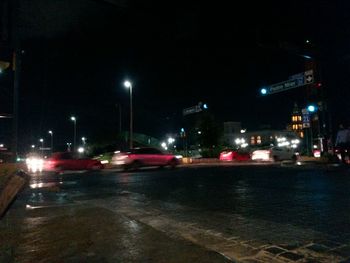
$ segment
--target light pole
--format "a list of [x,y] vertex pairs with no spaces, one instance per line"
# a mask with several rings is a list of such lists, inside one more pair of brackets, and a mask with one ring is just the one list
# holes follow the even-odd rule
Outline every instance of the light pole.
[[124,83],[124,86],[129,89],[130,93],[130,122],[129,139],[129,146],[131,150],[133,147],[133,113],[132,96],[132,83],[130,81],[126,80]]
[[43,138],[39,138],[41,139],[39,140],[41,143],[41,153],[43,157],[43,155],[44,141],[44,139]]
[[51,138],[51,154],[53,151],[53,132],[54,131],[50,130],[47,132],[50,134]]
[[82,137],[81,139],[83,143],[84,148],[86,144],[86,137]]
[[74,136],[73,147],[73,151],[75,151],[76,147],[76,117],[72,116],[70,119],[74,122]]
[[71,150],[71,144],[73,143],[66,143],[67,145],[67,151],[70,152]]

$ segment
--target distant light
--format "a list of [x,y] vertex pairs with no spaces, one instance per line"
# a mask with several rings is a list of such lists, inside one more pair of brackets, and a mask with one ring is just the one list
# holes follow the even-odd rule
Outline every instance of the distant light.
[[39,141],[42,142],[44,141],[41,137]]
[[35,148],[35,145],[31,145],[31,148]]
[[262,88],[260,91],[260,92],[262,95],[266,95],[267,93],[267,89],[266,88]]
[[103,160],[102,159],[101,164],[108,164],[110,162],[107,160]]
[[84,142],[87,140],[85,139],[87,138],[83,137],[80,139]]
[[161,145],[165,150],[167,147],[166,143],[164,142],[162,142]]
[[241,128],[240,133],[245,133],[246,131],[246,129],[242,129]]
[[4,146],[4,144],[0,144],[0,148],[3,148]]
[[242,143],[241,146],[242,148],[246,148],[248,145],[248,143]]
[[82,147],[79,147],[78,150],[79,153],[82,153],[86,150]]
[[175,139],[171,137],[169,137],[168,140],[168,144],[171,144],[175,142]]
[[315,112],[317,108],[315,108],[317,107],[313,105],[309,105],[307,108],[308,111],[311,112]]
[[124,82],[124,86],[127,88],[131,88],[132,86],[131,82],[127,80]]
[[73,121],[76,121],[76,117],[72,116],[70,119]]
[[208,108],[207,104],[204,104],[203,107],[203,109],[208,109]]
[[52,135],[54,133],[50,130],[47,132]]
[[311,42],[307,39],[305,42],[308,44]]
[[181,128],[181,132],[185,132],[185,129],[183,128]]
[[299,144],[300,142],[300,140],[298,139],[293,140],[291,141],[293,145],[294,144]]
[[196,132],[199,134],[202,134],[202,132],[200,131]]
[[308,59],[312,59],[312,57],[308,55],[301,55],[303,58]]
[[314,154],[314,157],[319,158],[321,157],[321,151],[319,150],[315,150],[313,154]]
[[319,147],[317,145],[313,145],[313,148],[316,149]]

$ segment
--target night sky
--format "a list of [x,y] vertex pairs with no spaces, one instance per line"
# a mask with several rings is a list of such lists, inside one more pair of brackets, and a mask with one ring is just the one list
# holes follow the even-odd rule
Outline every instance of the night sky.
[[[124,0],[107,1],[87,0],[20,0],[20,17],[17,21],[21,39],[21,44],[24,51],[20,96],[20,144],[25,145],[35,144],[40,137],[48,138],[47,130],[54,130],[56,143],[72,141],[73,124],[69,119],[71,113],[78,117],[78,136],[93,138],[116,132],[118,128],[118,112],[115,104],[122,104],[123,130],[128,128],[129,95],[122,83],[127,78],[133,82],[135,121],[135,131],[159,137],[179,130],[182,122],[182,109],[195,105],[200,101],[206,102],[218,121],[241,121],[244,127],[257,130],[261,124],[271,124],[273,128],[283,129],[289,120],[294,102],[303,98],[303,88],[292,91],[261,98],[258,93],[261,86],[285,80],[291,75],[304,71],[304,59],[301,54],[313,54],[321,64],[323,83],[329,95],[334,124],[342,122],[349,123],[350,109],[349,73],[350,51],[350,5],[343,1],[281,1],[272,2],[258,1],[230,5],[217,1],[208,4],[185,1],[161,1],[167,4],[150,1],[139,2]],[[4,91],[7,84],[4,78],[0,82]],[[4,102],[0,108],[0,113],[7,109]],[[306,46],[306,39],[312,43]]]

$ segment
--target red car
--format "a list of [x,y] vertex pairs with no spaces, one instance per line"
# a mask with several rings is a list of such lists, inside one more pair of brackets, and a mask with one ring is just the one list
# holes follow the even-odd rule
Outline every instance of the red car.
[[112,160],[112,164],[117,166],[121,166],[124,170],[133,169],[135,170],[141,167],[148,166],[161,166],[159,167],[170,166],[171,168],[175,168],[179,162],[177,158],[172,154],[165,153],[155,148],[135,148],[127,152],[117,152],[113,155]]
[[79,158],[75,157],[72,153],[68,152],[63,152],[61,153],[55,153],[49,158],[45,161],[44,166],[44,170],[49,171],[75,170],[98,170],[103,169],[103,165],[100,161],[86,158]]
[[220,158],[219,156],[220,161],[247,161],[251,160],[251,157],[249,153],[240,150],[236,150],[228,149],[220,153]]

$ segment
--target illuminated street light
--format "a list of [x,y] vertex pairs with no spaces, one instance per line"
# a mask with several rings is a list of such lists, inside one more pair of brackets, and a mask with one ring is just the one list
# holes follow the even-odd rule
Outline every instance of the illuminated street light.
[[78,150],[79,153],[84,153],[85,150],[84,147],[79,147]]
[[39,140],[41,143],[41,152],[43,156],[44,144],[44,140],[45,139],[41,138]]
[[76,148],[76,132],[77,134],[76,130],[76,126],[77,120],[75,116],[71,116],[70,120],[71,118],[71,121],[75,122],[74,123],[74,136],[73,147],[74,152]]
[[246,129],[241,129],[240,132],[242,134],[246,132]]
[[131,150],[133,147],[133,112],[132,95],[132,83],[130,81],[126,80],[124,83],[124,86],[129,89],[130,95],[130,121],[129,138],[129,146]]
[[50,134],[51,138],[51,154],[53,151],[53,132],[54,131],[50,130],[47,132]]
[[4,146],[4,144],[0,144],[0,148],[3,148]]
[[70,152],[71,151],[71,147],[72,143],[66,143],[67,145],[67,151]]
[[266,88],[262,88],[260,91],[260,92],[262,95],[266,95],[267,93],[267,89]]
[[34,149],[35,147],[35,145],[31,145],[31,148]]
[[171,137],[169,137],[168,140],[168,144],[171,144],[175,142],[175,139]]
[[86,143],[86,137],[82,137],[81,139],[83,143],[84,147]]

